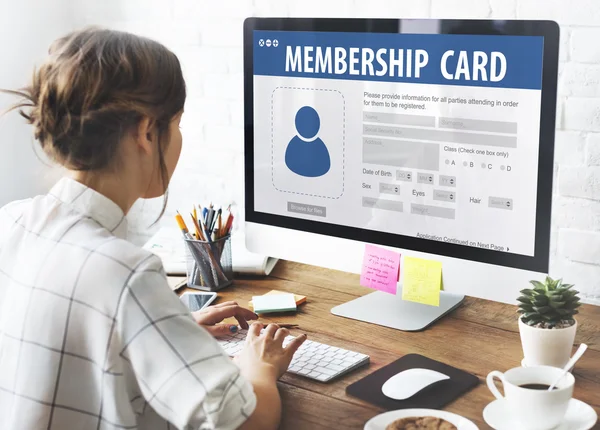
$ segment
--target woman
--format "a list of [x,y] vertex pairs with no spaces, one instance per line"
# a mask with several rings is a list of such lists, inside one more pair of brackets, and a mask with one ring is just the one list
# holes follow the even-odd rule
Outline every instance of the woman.
[[57,429],[269,429],[278,427],[282,404],[275,384],[306,336],[297,337],[285,348],[281,345],[288,332],[270,324],[261,335],[262,325],[255,323],[250,327],[245,349],[232,362],[211,335],[228,332],[231,327],[217,324],[226,317],[236,317],[243,329],[256,315],[231,301],[191,315],[169,287],[159,258],[125,241],[126,215],[136,200],[164,195],[180,154],[182,139],[179,127],[185,100],[185,84],[177,57],[157,42],[116,31],[88,29],[70,34],[54,43],[47,61],[35,72],[30,86],[21,92],[11,92],[23,99],[15,106],[32,126],[43,150],[69,172],[45,195],[9,204],[0,210],[0,429]]

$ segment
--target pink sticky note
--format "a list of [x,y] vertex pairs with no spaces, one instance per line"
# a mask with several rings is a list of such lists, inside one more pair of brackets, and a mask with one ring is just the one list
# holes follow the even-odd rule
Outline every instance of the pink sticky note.
[[397,282],[399,278],[399,274],[400,254],[382,248],[367,244],[365,247],[360,283],[363,286],[393,294],[396,294],[397,286]]

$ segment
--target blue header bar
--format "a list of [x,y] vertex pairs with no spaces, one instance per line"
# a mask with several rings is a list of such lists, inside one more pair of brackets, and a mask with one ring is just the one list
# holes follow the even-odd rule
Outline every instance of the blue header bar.
[[259,75],[413,83],[527,89],[542,90],[543,36],[468,35],[326,32],[272,31],[254,31],[253,44],[254,75]]

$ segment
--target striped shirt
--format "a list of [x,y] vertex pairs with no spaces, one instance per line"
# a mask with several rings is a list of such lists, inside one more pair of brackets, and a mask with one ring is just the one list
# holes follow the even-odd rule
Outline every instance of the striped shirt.
[[65,429],[233,429],[242,424],[255,408],[256,400],[252,387],[210,334],[196,323],[188,310],[170,289],[161,262],[157,257],[125,240],[126,219],[121,209],[108,198],[72,179],[63,178],[46,195],[11,203],[0,210],[0,430]]

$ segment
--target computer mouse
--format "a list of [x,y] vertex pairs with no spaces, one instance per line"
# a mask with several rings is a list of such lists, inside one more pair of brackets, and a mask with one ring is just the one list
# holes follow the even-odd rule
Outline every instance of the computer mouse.
[[420,368],[411,368],[403,371],[391,377],[383,384],[382,389],[383,394],[388,397],[397,400],[406,400],[432,384],[440,381],[450,379],[450,377],[442,373],[433,370]]

